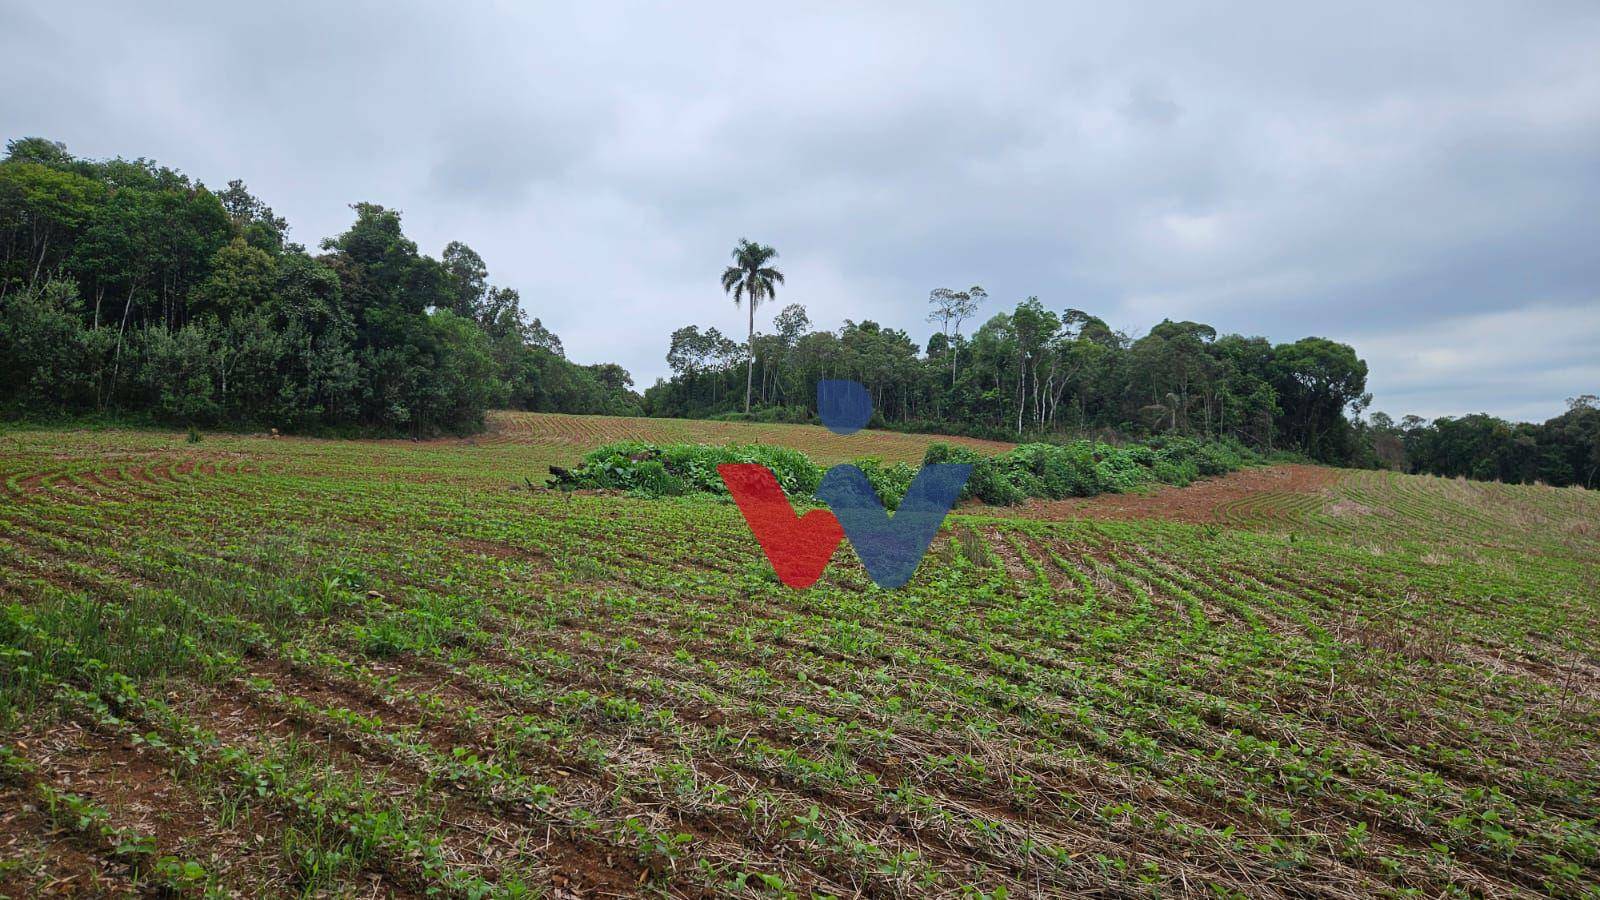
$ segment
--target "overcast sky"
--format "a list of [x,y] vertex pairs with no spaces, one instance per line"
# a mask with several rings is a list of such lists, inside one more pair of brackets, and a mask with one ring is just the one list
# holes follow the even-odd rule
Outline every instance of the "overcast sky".
[[1431,416],[1479,411],[1543,421],[1578,393],[1600,393],[1600,3],[1325,4],[1177,5],[850,4],[808,13],[802,6],[437,4],[94,4],[5,0],[0,6],[2,136],[45,135],[84,157],[148,156],[219,188],[236,176],[291,222],[291,238],[311,247],[348,226],[355,200],[401,209],[408,234],[430,255],[459,238],[485,256],[493,282],[514,287],[579,362],[621,361],[642,388],[664,373],[668,332],[691,322],[743,336],[744,317],[720,291],[718,276],[739,236],[775,245],[789,282],[760,324],[787,302],[804,303],[818,328],[871,318],[925,339],[928,290],[982,284],[992,296],[984,317],[1032,293],[1052,308],[1083,307],[1136,336],[1167,316],[1286,341],[1313,334],[1352,343],[1370,365],[1375,410]]

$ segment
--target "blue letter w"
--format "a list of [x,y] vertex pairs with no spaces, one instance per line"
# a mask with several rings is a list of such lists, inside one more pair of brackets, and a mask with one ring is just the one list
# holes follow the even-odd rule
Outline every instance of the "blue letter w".
[[834,513],[874,583],[883,588],[898,588],[910,580],[938,529],[952,507],[971,472],[971,464],[929,464],[920,469],[891,519],[863,471],[852,465],[837,465],[827,471],[815,495]]

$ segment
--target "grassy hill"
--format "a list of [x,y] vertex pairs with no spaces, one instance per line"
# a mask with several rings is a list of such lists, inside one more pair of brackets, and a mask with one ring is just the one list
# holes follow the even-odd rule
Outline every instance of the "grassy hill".
[[503,414],[488,436],[461,442],[337,442],[124,431],[23,430],[0,447],[0,894],[134,890],[140,884],[256,895],[326,893],[743,896],[1594,896],[1600,889],[1600,497],[1583,491],[1308,468],[1255,469],[1187,488],[953,515],[910,586],[878,591],[845,546],[817,587],[797,593],[778,584],[734,506],[700,498],[658,501],[529,490],[525,481],[607,439],[764,441],[800,447],[824,463],[866,454],[915,461],[931,437],[866,433],[844,439],[814,427]]

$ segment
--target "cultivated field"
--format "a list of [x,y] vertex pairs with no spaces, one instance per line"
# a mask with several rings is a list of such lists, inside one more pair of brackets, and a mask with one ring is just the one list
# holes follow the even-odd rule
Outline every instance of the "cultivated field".
[[845,548],[816,587],[799,593],[779,585],[732,504],[529,490],[554,465],[615,437],[791,443],[826,463],[867,453],[915,462],[930,437],[867,434],[842,439],[817,428],[506,414],[490,435],[465,442],[336,442],[121,431],[13,430],[0,444],[0,895],[163,892],[269,895],[1022,897],[1027,896],[1600,896],[1600,497],[1588,492],[1307,468],[1253,469],[1179,491],[958,512],[907,589],[878,591]]
[[1010,448],[1012,444],[961,437],[939,437],[880,431],[864,431],[846,436],[837,435],[818,425],[769,424],[508,412],[491,413],[488,433],[467,442],[485,446],[515,445],[520,448],[539,448],[554,459],[572,458],[601,444],[623,440],[642,440],[657,443],[763,443],[800,449],[824,466],[873,454],[886,462],[920,463],[928,444],[938,440],[998,453]]

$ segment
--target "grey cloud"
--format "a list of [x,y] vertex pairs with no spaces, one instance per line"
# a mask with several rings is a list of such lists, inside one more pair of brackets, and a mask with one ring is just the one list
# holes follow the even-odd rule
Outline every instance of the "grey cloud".
[[[654,7],[595,4],[567,7],[282,4],[236,9],[187,2],[153,9],[18,2],[0,10],[0,53],[29,88],[0,98],[7,135],[47,134],[85,155],[150,156],[215,184],[242,177],[311,244],[349,224],[348,202],[367,199],[405,210],[408,231],[431,253],[453,238],[471,243],[581,360],[617,359],[646,384],[663,372],[666,334],[689,321],[741,332],[742,317],[718,290],[715,276],[740,235],[778,245],[790,281],[778,304],[803,301],[819,324],[872,317],[925,339],[924,304],[930,287],[984,283],[992,312],[1032,293],[1054,307],[1085,307],[1132,331],[1171,315],[1284,341],[1315,333],[1353,342],[1372,362],[1376,407],[1395,414],[1479,411],[1544,418],[1600,380],[1576,335],[1595,335],[1600,227],[1600,9],[1591,4],[1346,4],[1317,10],[1269,3],[1192,8],[1089,4]],[[1434,364],[1415,364],[1405,349],[1422,344]]]

